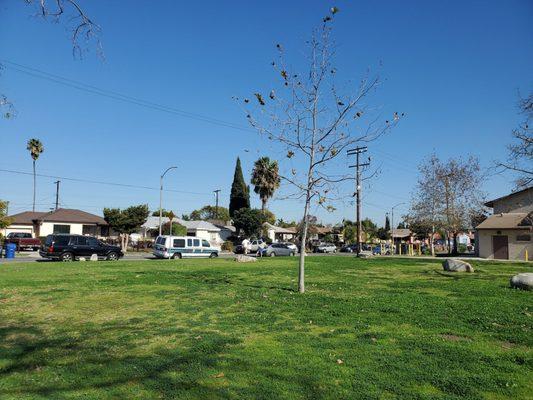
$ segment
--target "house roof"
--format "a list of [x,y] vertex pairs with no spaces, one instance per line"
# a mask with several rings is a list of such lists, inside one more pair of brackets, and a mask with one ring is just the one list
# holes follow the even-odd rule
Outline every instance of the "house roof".
[[271,224],[267,222],[266,221],[263,225],[267,227],[267,229],[272,230],[275,232],[273,233],[286,234],[295,234],[296,232],[296,228],[294,227],[285,228],[276,226]]
[[[157,216],[149,216],[146,221],[141,227],[148,230],[149,229],[154,229],[159,227],[159,217]],[[168,222],[170,218],[166,217],[162,217],[162,223],[164,224]]]
[[187,221],[179,219],[177,219],[177,222],[184,226],[189,230],[204,230],[212,232],[219,232],[220,228],[217,227],[211,223],[206,221],[197,220],[193,221]]
[[393,229],[388,232],[392,235],[394,235],[395,238],[402,238],[411,236],[412,233],[411,233],[410,229],[404,228],[396,228],[398,229]]
[[13,224],[22,224],[29,225],[33,224],[33,221],[42,222],[53,222],[76,223],[88,224],[107,225],[107,222],[101,217],[81,210],[60,208],[50,212],[25,212],[13,215],[9,218],[13,218]]
[[12,220],[12,225],[33,225],[33,220],[35,220],[42,216],[43,215],[48,213],[44,212],[36,212],[27,211],[16,214],[14,214],[8,217]]
[[504,196],[491,200],[485,203],[485,206],[492,208],[494,207],[494,203],[501,200],[511,197],[515,196],[516,195],[521,194],[528,191],[533,190],[533,186],[532,186],[519,191],[514,192]]
[[533,213],[502,213],[500,214],[496,214],[489,217],[476,227],[477,230],[484,229],[531,229],[531,217]]

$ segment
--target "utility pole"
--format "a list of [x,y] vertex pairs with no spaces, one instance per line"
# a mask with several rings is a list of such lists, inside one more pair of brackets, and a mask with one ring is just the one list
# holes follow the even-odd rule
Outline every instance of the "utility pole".
[[361,167],[369,166],[369,162],[364,163],[360,163],[360,154],[367,152],[367,146],[363,146],[352,149],[347,151],[347,155],[356,155],[356,164],[349,167],[352,168],[356,168],[356,209],[357,231],[357,254],[359,257],[361,250],[361,236],[362,231],[361,214],[361,193],[362,189],[361,180]]
[[219,189],[215,190],[214,191],[216,197],[215,214],[215,219],[218,219],[219,215],[218,213],[219,201],[219,194],[221,190]]
[[55,210],[58,210],[59,206],[59,190],[60,180],[57,181],[53,183],[57,184],[56,185],[56,193],[55,206]]

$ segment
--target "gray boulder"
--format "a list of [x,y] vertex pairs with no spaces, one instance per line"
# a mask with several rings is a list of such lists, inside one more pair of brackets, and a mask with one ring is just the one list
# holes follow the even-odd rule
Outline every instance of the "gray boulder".
[[514,288],[531,291],[532,289],[533,291],[533,273],[521,273],[514,276],[510,279],[510,285],[513,289]]
[[90,261],[98,261],[98,257],[97,254],[92,254],[90,258]]
[[360,258],[369,258],[373,257],[373,253],[370,251],[361,251],[358,256]]
[[444,271],[453,272],[474,272],[474,268],[468,263],[464,261],[456,259],[446,259],[442,264]]
[[256,258],[245,255],[237,255],[237,257],[235,259],[236,262],[240,262],[244,263],[251,262],[256,262],[257,260]]

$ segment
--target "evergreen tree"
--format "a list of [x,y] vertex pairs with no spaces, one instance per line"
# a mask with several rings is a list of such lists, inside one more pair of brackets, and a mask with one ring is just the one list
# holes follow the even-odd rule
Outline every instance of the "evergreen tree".
[[233,181],[231,189],[229,211],[231,217],[234,218],[235,212],[243,208],[250,208],[249,188],[246,184],[243,175],[240,159],[237,158]]
[[390,226],[390,222],[389,217],[390,216],[386,215],[385,224],[385,230],[386,232],[390,231],[391,227]]

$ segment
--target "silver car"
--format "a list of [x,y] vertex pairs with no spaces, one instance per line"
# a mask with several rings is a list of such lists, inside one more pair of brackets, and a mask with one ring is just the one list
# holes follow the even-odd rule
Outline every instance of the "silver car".
[[316,247],[316,252],[327,253],[336,253],[337,251],[337,249],[335,245],[331,243],[323,243]]
[[284,243],[273,243],[265,249],[263,250],[262,255],[263,256],[273,257],[276,256],[293,256],[296,254],[296,250],[292,248],[288,245]]

